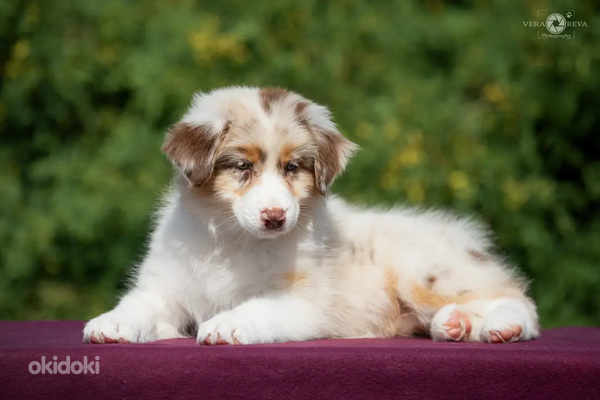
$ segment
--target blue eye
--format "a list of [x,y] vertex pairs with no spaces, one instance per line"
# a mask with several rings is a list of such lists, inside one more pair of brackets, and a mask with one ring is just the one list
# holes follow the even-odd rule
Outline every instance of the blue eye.
[[236,168],[239,170],[248,170],[252,167],[252,163],[248,161],[244,160],[243,161],[239,161],[236,165]]
[[297,164],[293,162],[290,162],[286,164],[285,169],[287,171],[293,171],[298,169],[299,168]]

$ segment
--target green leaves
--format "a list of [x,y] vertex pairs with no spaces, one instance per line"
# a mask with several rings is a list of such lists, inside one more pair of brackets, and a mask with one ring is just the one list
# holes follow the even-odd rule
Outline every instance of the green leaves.
[[235,84],[284,86],[329,106],[342,131],[362,147],[333,190],[355,201],[369,203],[417,203],[427,206],[452,208],[460,213],[479,216],[493,227],[502,250],[533,280],[532,288],[545,325],[600,323],[600,297],[597,293],[600,252],[598,161],[600,124],[599,59],[600,20],[590,4],[569,5],[589,26],[577,30],[575,40],[539,40],[534,29],[524,27],[521,21],[535,18],[536,11],[520,5],[497,2],[466,2],[473,5],[452,6],[439,3],[422,6],[414,2],[356,1],[200,2],[125,2],[114,0],[100,2],[39,0],[0,3],[0,274],[0,318],[88,318],[109,305],[126,280],[125,272],[142,254],[151,214],[171,176],[171,166],[159,151],[165,130],[183,114],[194,91]]

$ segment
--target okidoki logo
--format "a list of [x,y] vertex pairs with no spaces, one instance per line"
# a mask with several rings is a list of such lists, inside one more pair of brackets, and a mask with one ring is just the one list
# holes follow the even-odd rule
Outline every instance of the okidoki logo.
[[34,375],[40,374],[89,374],[99,374],[99,363],[100,357],[98,356],[88,362],[88,357],[84,356],[82,361],[75,361],[71,362],[70,356],[67,356],[65,360],[58,362],[58,357],[53,355],[52,360],[46,361],[46,357],[42,356],[41,361],[33,361],[29,363],[28,368],[29,372]]

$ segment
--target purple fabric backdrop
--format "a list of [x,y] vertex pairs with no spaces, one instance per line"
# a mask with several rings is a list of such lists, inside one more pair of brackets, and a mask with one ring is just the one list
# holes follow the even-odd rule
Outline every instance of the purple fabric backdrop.
[[[193,339],[168,340],[146,344],[124,344],[94,345],[81,343],[82,322],[49,322],[0,322],[0,397],[8,399],[19,398],[120,398],[159,397],[215,399],[231,398],[292,399],[359,399],[374,398],[431,399],[435,398],[536,399],[600,399],[600,328],[563,328],[544,331],[540,339],[524,343],[488,345],[473,343],[435,343],[427,339],[349,340],[326,340],[310,342],[264,345],[204,347],[196,345]],[[79,367],[73,362],[88,360],[86,374],[69,374],[29,373],[30,362],[34,372],[40,370],[43,355],[48,364],[56,356],[59,363],[68,357],[75,372]]]

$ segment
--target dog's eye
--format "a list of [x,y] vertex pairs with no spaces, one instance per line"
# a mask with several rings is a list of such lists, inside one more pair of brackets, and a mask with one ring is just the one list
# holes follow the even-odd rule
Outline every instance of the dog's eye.
[[296,171],[294,170],[298,169],[298,164],[297,164],[293,162],[288,162],[285,167],[285,170],[288,171]]
[[236,168],[239,170],[248,170],[252,167],[252,163],[248,161],[244,160],[243,161],[239,161],[236,165]]

